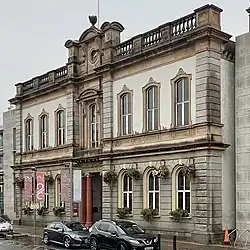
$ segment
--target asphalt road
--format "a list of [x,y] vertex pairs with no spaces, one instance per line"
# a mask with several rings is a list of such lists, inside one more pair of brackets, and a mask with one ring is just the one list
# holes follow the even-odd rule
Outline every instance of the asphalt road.
[[[47,246],[29,246],[15,242],[10,240],[0,239],[0,250],[61,250],[65,248],[59,247],[55,245]],[[75,250],[77,250],[76,248]]]

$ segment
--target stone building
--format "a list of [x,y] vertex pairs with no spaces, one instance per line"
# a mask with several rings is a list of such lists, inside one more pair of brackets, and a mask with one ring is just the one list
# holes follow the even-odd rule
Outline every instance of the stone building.
[[9,216],[9,217],[13,222],[16,218],[16,212],[15,214],[16,209],[14,201],[15,201],[14,182],[13,170],[11,167],[14,163],[15,152],[16,148],[16,136],[15,138],[16,130],[16,124],[15,109],[9,109],[9,110],[3,113],[3,149],[4,153],[3,158],[3,165],[4,183],[3,187],[4,197],[4,213]]
[[[250,112],[249,114],[250,106],[250,74],[249,69],[250,63],[249,59],[250,51],[250,30],[246,33],[236,37],[235,58],[235,112],[236,116],[235,123],[236,147],[236,212],[236,228],[243,234],[240,240],[244,242],[249,236],[250,222],[250,210],[249,206],[250,200],[250,183],[249,185],[250,177],[249,171],[250,155],[249,143],[250,137]],[[246,12],[250,13],[250,7]]]
[[[104,22],[99,29],[95,27],[96,17],[90,17],[91,27],[84,31],[78,40],[68,40],[64,45],[69,51],[68,62],[65,66],[16,85],[16,96],[9,101],[16,106],[16,152],[13,167],[15,175],[15,199],[17,218],[24,223],[31,223],[33,210],[25,215],[22,208],[31,204],[26,198],[25,185],[21,185],[23,179],[31,177],[31,172],[35,169],[46,174],[44,206],[47,212],[36,219],[42,222],[56,219],[52,208],[60,206],[65,213],[60,214],[62,220],[71,219],[80,220],[88,226],[100,218],[116,218],[129,207],[127,217],[141,224],[146,228],[169,235],[176,233],[181,237],[203,242],[212,242],[222,235],[225,224],[231,229],[235,228],[234,151],[234,115],[230,114],[234,106],[234,95],[234,43],[229,40],[231,36],[221,31],[221,9],[213,5],[206,5],[179,19],[162,25],[152,30],[123,42],[119,39],[124,27],[118,22]],[[173,222],[178,213],[184,211],[186,216],[177,223]]]
[[3,151],[3,126],[0,126],[0,214],[4,214],[4,183],[3,166],[3,154],[4,156]]

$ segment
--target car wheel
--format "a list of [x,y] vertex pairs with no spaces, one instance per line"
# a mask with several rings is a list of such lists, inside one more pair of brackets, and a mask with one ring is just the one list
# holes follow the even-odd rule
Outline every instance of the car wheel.
[[98,244],[96,239],[92,238],[90,241],[90,249],[93,250],[98,250],[99,249]]
[[64,247],[68,249],[71,247],[71,239],[69,237],[65,237],[64,242]]
[[127,246],[123,243],[121,243],[120,245],[119,243],[118,250],[127,250]]
[[47,234],[44,234],[43,239],[44,244],[49,245],[49,238]]

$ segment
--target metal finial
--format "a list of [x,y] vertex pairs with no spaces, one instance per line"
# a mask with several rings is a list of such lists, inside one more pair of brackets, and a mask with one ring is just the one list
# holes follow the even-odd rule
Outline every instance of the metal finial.
[[247,13],[249,13],[250,15],[250,6],[247,10],[246,8]]
[[95,25],[97,22],[97,16],[93,15],[91,16],[89,16],[89,20],[92,25],[92,26],[96,26]]

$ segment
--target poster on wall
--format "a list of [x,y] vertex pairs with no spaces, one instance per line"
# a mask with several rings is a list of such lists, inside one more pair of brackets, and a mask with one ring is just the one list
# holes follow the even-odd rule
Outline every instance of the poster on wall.
[[69,169],[64,169],[62,170],[61,171],[61,200],[65,202],[70,202],[70,190],[71,182],[70,173]]
[[82,174],[81,170],[73,170],[73,201],[76,202],[80,202],[82,197]]
[[33,191],[32,182],[32,173],[30,172],[26,173],[25,172],[24,179],[24,198],[25,202],[29,202],[32,201],[32,189]]
[[78,217],[79,215],[79,204],[76,202],[74,202],[73,205],[73,217]]
[[37,202],[41,204],[42,203],[44,202],[45,198],[45,177],[43,172],[38,172],[36,173],[37,185],[36,190]]

